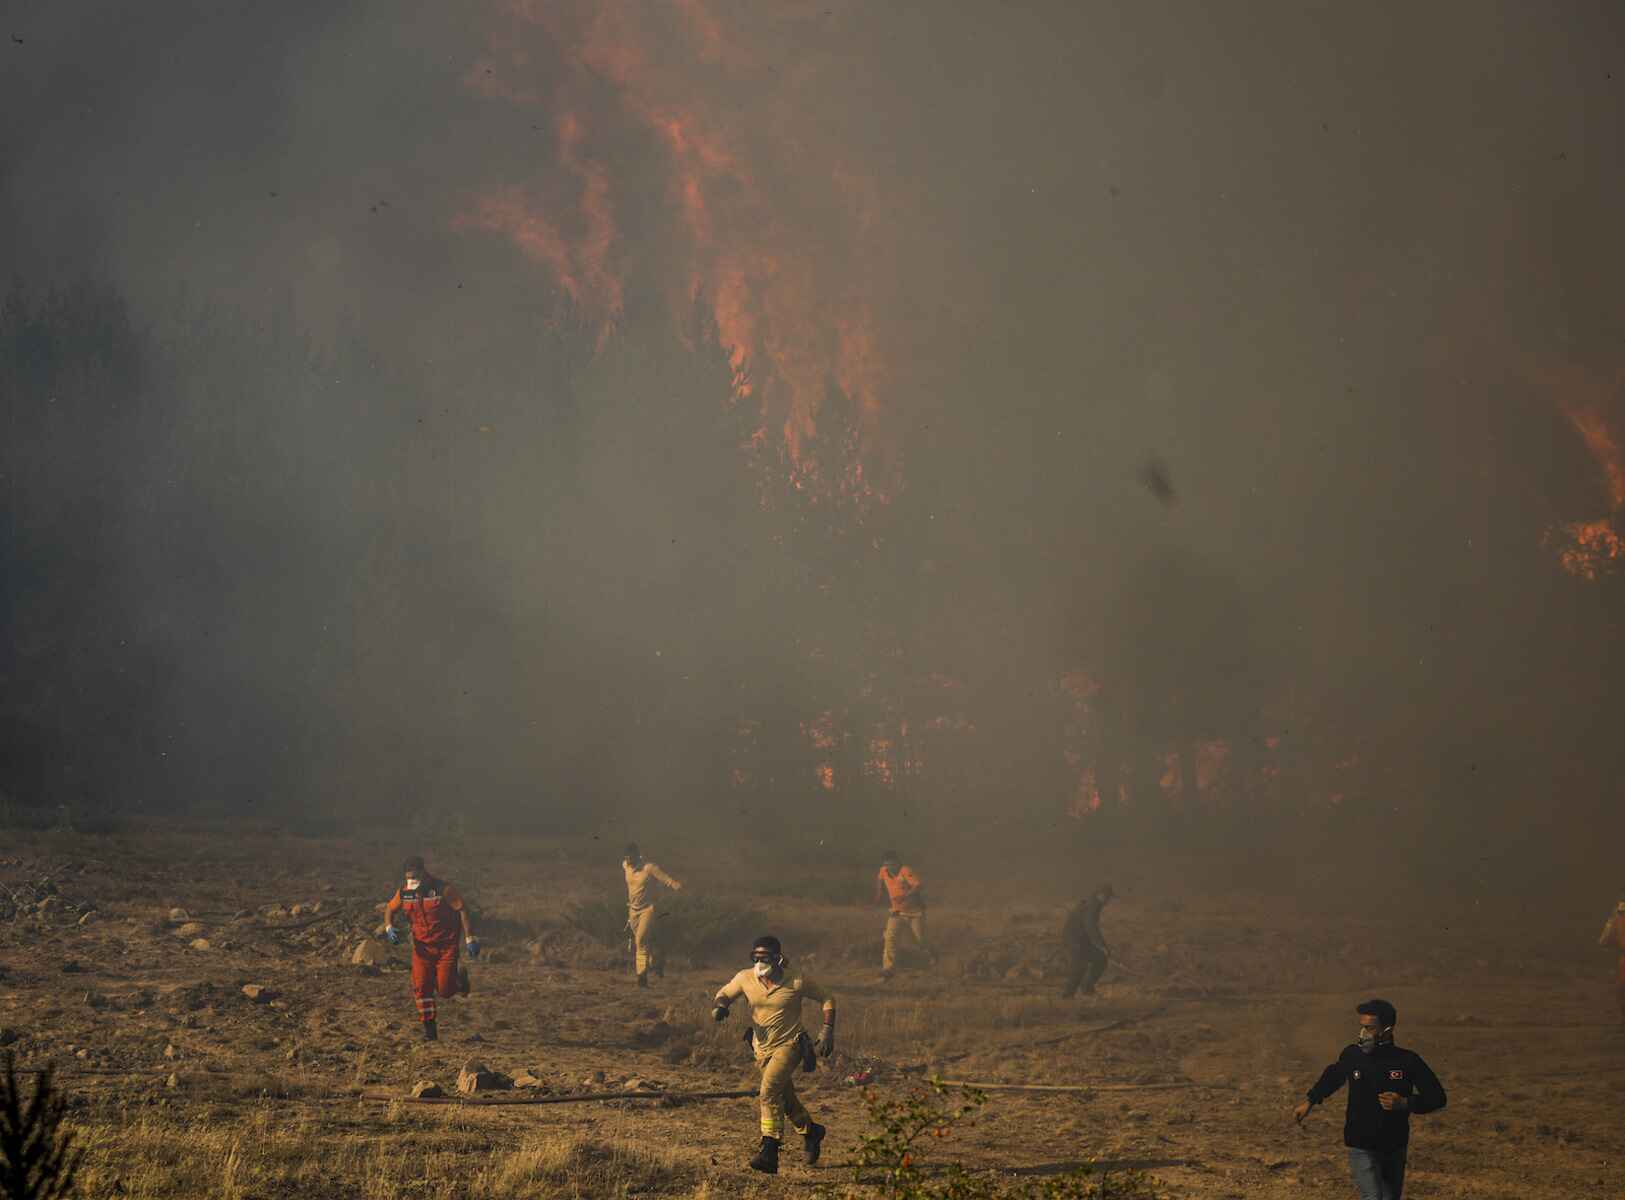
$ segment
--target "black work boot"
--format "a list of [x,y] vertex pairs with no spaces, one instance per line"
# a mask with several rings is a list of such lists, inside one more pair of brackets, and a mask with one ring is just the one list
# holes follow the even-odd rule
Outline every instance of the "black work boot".
[[427,1041],[432,1041],[437,1040],[438,1035],[437,1030],[437,1022],[434,1020],[430,1020],[423,1023],[423,1039]]
[[749,1162],[749,1167],[754,1170],[769,1174],[778,1173],[780,1140],[764,1135],[758,1152]]
[[647,972],[639,972],[636,978],[638,988],[648,988]]
[[826,1128],[815,1122],[811,1122],[807,1131],[803,1136],[805,1161],[809,1165],[814,1165],[818,1162],[821,1151],[821,1144],[827,1132]]

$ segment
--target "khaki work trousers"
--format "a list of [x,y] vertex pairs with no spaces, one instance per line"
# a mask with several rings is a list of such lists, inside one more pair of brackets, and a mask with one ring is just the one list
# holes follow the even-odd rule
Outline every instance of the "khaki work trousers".
[[636,972],[641,976],[649,970],[657,968],[657,953],[654,943],[655,909],[651,906],[638,911],[629,911],[629,921],[634,943]]
[[805,1134],[810,1126],[810,1116],[797,1096],[794,1086],[794,1074],[801,1066],[802,1058],[797,1039],[793,1039],[767,1053],[757,1052],[756,1061],[762,1073],[759,1094],[761,1135],[782,1140],[785,1116],[798,1133]]
[[883,936],[883,970],[890,971],[895,967],[897,943],[900,928],[906,924],[917,944],[928,955],[932,954],[925,941],[923,913],[907,913],[891,912],[888,917]]

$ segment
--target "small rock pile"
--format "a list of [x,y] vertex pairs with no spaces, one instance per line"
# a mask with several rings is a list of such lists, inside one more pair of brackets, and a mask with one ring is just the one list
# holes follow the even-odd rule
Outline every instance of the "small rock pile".
[[32,919],[44,924],[88,924],[96,919],[97,907],[94,902],[65,894],[56,880],[49,875],[14,885],[0,884],[0,921],[14,921]]

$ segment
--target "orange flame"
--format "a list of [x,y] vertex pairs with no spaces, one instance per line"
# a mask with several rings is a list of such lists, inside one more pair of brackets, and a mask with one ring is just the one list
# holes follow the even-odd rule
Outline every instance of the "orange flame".
[[1570,522],[1547,530],[1545,543],[1555,548],[1560,566],[1571,575],[1592,582],[1625,567],[1625,537],[1621,534],[1620,518],[1625,509],[1625,449],[1608,416],[1608,408],[1625,393],[1625,371],[1611,382],[1571,369],[1554,378],[1550,372],[1544,382],[1559,393],[1557,403],[1602,472],[1610,510],[1607,515],[1590,520]]
[[[553,277],[575,305],[599,323],[601,343],[622,319],[627,243],[647,231],[622,231],[616,216],[648,186],[588,147],[580,111],[602,114],[609,97],[613,135],[642,129],[664,150],[664,189],[676,252],[635,257],[663,263],[665,291],[680,319],[698,302],[707,307],[732,368],[734,399],[758,405],[765,430],[777,430],[797,484],[814,475],[845,492],[871,494],[858,466],[841,466],[852,478],[830,479],[838,464],[812,462],[806,452],[831,382],[849,396],[866,431],[874,425],[887,379],[886,347],[875,326],[875,301],[864,281],[884,247],[874,217],[880,189],[829,143],[815,106],[796,93],[806,70],[787,74],[776,55],[754,55],[741,34],[718,21],[705,0],[677,0],[667,9],[623,0],[493,0],[504,19],[465,82],[479,96],[520,106],[557,108],[557,165],[579,185],[569,220],[509,184],[474,198],[457,225],[502,234]],[[565,71],[549,67],[562,56]]]

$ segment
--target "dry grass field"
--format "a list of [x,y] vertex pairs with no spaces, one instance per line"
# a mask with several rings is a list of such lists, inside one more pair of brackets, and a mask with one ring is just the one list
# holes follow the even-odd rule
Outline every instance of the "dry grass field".
[[[675,955],[665,979],[635,990],[622,949],[580,929],[620,882],[614,852],[593,840],[459,842],[429,860],[477,902],[487,956],[473,967],[474,995],[442,1006],[440,1041],[420,1041],[407,986],[407,951],[371,939],[399,854],[367,845],[262,832],[11,836],[0,850],[0,1034],[24,1068],[55,1067],[85,1153],[80,1194],[93,1197],[296,1197],[743,1196],[853,1192],[851,1158],[865,1119],[854,1076],[897,1090],[932,1074],[976,1081],[1090,1085],[1077,1094],[995,1092],[977,1123],[932,1146],[932,1161],[983,1171],[1043,1173],[1086,1162],[1147,1171],[1167,1197],[1348,1197],[1339,1097],[1298,1129],[1288,1111],[1352,1032],[1352,1002],[1376,991],[1400,1006],[1400,1040],[1425,1054],[1451,1094],[1447,1111],[1414,1121],[1410,1197],[1560,1198],[1625,1196],[1617,1117],[1625,1097],[1625,1037],[1612,1018],[1611,965],[1587,919],[1561,941],[1533,914],[1417,909],[1350,915],[1254,894],[1204,889],[1178,869],[1126,871],[1105,928],[1123,956],[1096,997],[1063,1003],[1055,976],[1062,896],[925,867],[938,898],[929,921],[944,958],[934,969],[912,959],[890,984],[877,978],[880,913],[862,904],[868,873],[779,875],[763,896],[741,891],[737,858],[684,845],[649,849],[688,885],[668,940],[710,949]],[[451,1091],[468,1060],[539,1082],[517,1096],[663,1088],[685,1092],[754,1087],[736,1018],[720,1028],[708,1020],[709,995],[745,958],[749,937],[764,918],[794,958],[839,994],[841,1055],[798,1087],[832,1134],[819,1168],[804,1167],[792,1141],[777,1179],[743,1168],[756,1140],[754,1101],[584,1103],[480,1108],[368,1099],[363,1092],[405,1097],[417,1080]],[[380,964],[352,963],[360,944],[378,947]]]

